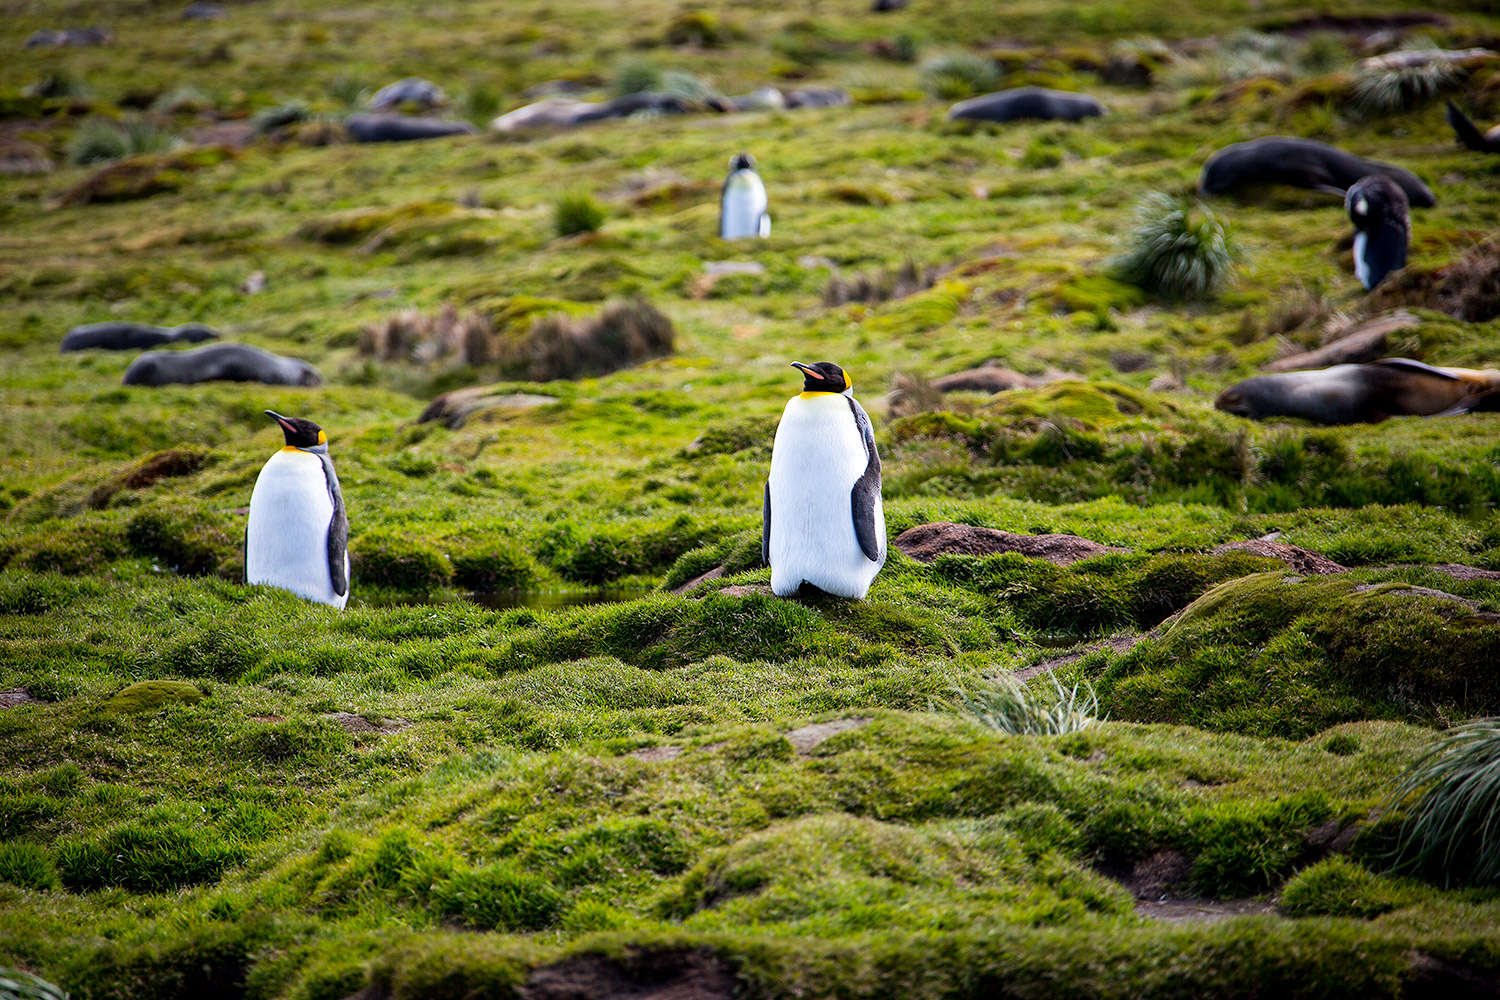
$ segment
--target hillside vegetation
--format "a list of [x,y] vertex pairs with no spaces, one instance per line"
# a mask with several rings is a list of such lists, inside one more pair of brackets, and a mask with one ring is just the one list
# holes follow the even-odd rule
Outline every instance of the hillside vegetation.
[[[1500,59],[1392,77],[1359,66],[1369,54],[1500,46],[1500,16],[1485,2],[1418,12],[1380,1],[1330,14],[1287,0],[1250,4],[923,0],[878,14],[863,0],[808,5],[641,0],[229,2],[209,19],[185,19],[178,0],[0,3],[0,907],[0,960],[87,998],[1009,997],[1493,997],[1500,977],[1500,894],[1471,868],[1473,839],[1439,865],[1402,862],[1400,777],[1443,729],[1500,711],[1500,414],[1481,413],[1341,427],[1239,419],[1212,406],[1223,388],[1398,308],[1411,312],[1383,352],[1448,367],[1500,368],[1499,158],[1462,149],[1443,117],[1450,98],[1485,127],[1500,119]],[[865,601],[776,599],[760,561],[762,492],[780,407],[801,385],[792,360],[842,365],[876,424],[889,538],[934,521],[1021,534],[1071,534],[1108,548],[1057,563],[1012,551],[891,554]],[[353,599],[343,613],[242,581],[245,514],[257,472],[283,440],[267,408],[325,427],[348,506]],[[1223,145],[1276,134],[1313,138],[1415,171],[1438,201],[1413,211],[1410,265],[1370,295],[1354,279],[1349,218],[1335,195],[1285,187],[1199,203],[1198,170]],[[109,320],[189,324],[317,366],[321,386],[121,384],[136,351],[58,352],[70,327]],[[414,75],[444,88],[438,116],[475,123],[480,133],[409,143],[353,144],[344,123],[383,85]],[[552,81],[591,101],[651,87],[687,96],[694,109],[533,133],[487,129]],[[946,108],[977,92],[1029,85],[1089,92],[1111,112],[1082,122],[954,123]],[[974,697],[1047,699],[1068,691],[1099,699],[1088,726],[1053,735],[1004,735],[972,717]],[[770,196],[771,237],[730,243],[716,238],[723,172],[738,152],[753,153]],[[722,113],[714,101],[763,88],[842,87],[847,106]],[[1196,255],[1174,271],[1137,267],[1140,233],[1188,229]],[[936,391],[933,380],[992,361],[1025,380],[1004,392]],[[98,25],[113,33],[105,45],[26,46],[35,32]]]

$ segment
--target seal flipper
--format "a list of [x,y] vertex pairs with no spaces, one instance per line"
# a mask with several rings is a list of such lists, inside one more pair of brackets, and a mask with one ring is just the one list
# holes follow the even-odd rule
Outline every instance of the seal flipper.
[[881,546],[881,534],[875,520],[875,511],[881,488],[881,464],[873,435],[873,429],[867,414],[852,396],[847,397],[867,453],[866,469],[853,486],[851,492],[851,510],[856,538],[864,555],[872,562],[882,562],[885,556]]
[[770,484],[768,479],[764,491],[763,514],[762,555],[763,565],[770,566],[769,557],[769,548],[771,529],[771,518],[772,514],[771,507]]
[[326,483],[333,506],[333,512],[328,531],[327,548],[327,558],[331,584],[336,595],[345,596],[348,590],[348,571],[347,554],[348,524],[346,510],[339,482],[330,457],[324,453],[319,456],[322,463]]
[[1454,130],[1457,140],[1468,149],[1480,152],[1496,152],[1500,150],[1482,134],[1473,121],[1450,100],[1447,104],[1446,118],[1449,124]]
[[1372,362],[1368,364],[1403,370],[1411,373],[1427,375],[1451,381],[1462,381],[1463,377],[1448,370],[1431,366],[1415,360],[1403,358],[1387,358]]

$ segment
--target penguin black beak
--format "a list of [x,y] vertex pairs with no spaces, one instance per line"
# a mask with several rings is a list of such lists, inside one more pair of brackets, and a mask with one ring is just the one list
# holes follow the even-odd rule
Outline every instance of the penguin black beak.
[[284,416],[270,410],[265,410],[264,413],[272,418],[288,432],[295,433],[296,429]]
[[791,366],[801,371],[808,377],[820,380],[828,380],[825,376],[808,366],[799,362],[792,362]]

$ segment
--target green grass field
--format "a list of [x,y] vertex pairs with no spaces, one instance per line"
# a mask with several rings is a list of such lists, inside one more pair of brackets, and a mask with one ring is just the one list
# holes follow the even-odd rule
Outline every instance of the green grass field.
[[[1442,866],[1397,865],[1399,775],[1443,729],[1500,709],[1500,424],[1495,413],[1329,428],[1289,419],[1256,424],[1213,409],[1219,390],[1364,319],[1403,306],[1416,316],[1388,352],[1444,366],[1500,368],[1500,320],[1466,321],[1426,291],[1500,223],[1500,159],[1461,149],[1442,116],[1450,97],[1486,126],[1500,119],[1500,62],[1479,62],[1383,109],[1370,106],[1357,62],[1372,50],[1500,45],[1500,10],[1476,1],[1403,23],[1385,1],[1338,12],[1363,23],[1311,22],[1303,4],[924,0],[878,15],[863,0],[775,3],[226,2],[219,20],[181,20],[178,2],[16,0],[0,20],[0,960],[86,998],[915,997],[1095,998],[1492,996],[1500,971],[1500,893],[1465,876],[1473,840]],[[1012,553],[919,561],[894,550],[865,602],[775,599],[760,561],[760,501],[778,412],[800,385],[791,360],[840,363],[876,423],[889,536],[932,521],[1081,537],[1121,549],[1063,567]],[[1271,134],[1302,135],[1413,169],[1439,197],[1415,212],[1409,269],[1373,297],[1354,280],[1348,219],[1337,197],[1287,188],[1209,204],[1239,253],[1235,273],[1208,295],[1176,302],[1121,282],[1112,266],[1151,191],[1190,200],[1204,159],[1225,144]],[[570,130],[371,146],[342,142],[340,121],[378,87],[410,74],[434,80],[480,128],[541,82],[567,78],[597,97],[660,73],[738,95],[764,85],[845,87],[850,107],[632,118]],[[326,427],[348,505],[353,599],[342,613],[242,582],[245,511],[259,468],[282,442],[268,407]],[[213,326],[232,339],[313,363],[323,386],[122,386],[133,352],[57,352],[69,327],[112,319]],[[672,320],[674,352],[603,376],[536,382],[519,358],[539,316],[587,317],[639,297]],[[1018,669],[1040,699],[1059,682],[1096,691],[1101,720],[1068,735],[998,735],[962,713],[959,696]],[[944,119],[968,83],[962,52],[1000,87],[1034,84],[1094,93],[1112,112],[1086,122],[971,125]],[[403,310],[438,313],[490,328],[496,352],[384,356],[371,332]],[[769,192],[774,234],[760,242],[717,239],[719,184],[736,152],[754,153]],[[886,393],[993,360],[1042,384],[993,395]],[[488,407],[454,428],[417,419],[439,393],[489,383],[534,405]],[[1348,569],[1303,579],[1274,558],[1215,547],[1271,534]],[[104,47],[22,47],[35,30],[99,25],[115,33]],[[913,294],[846,302],[829,284],[889,286],[902,268],[928,276]],[[558,200],[585,195],[604,210],[597,230],[558,236]],[[101,163],[101,124],[130,123],[146,152]],[[671,589],[720,566],[724,574],[683,595]]]

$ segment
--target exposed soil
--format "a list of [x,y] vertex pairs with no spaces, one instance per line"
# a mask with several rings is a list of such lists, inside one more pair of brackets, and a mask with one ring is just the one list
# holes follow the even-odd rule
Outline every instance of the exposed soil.
[[1210,555],[1222,555],[1231,552],[1241,552],[1278,560],[1300,575],[1321,575],[1345,572],[1348,568],[1336,563],[1319,553],[1278,542],[1262,539],[1250,539],[1225,543],[1210,550]]
[[1136,911],[1139,915],[1163,922],[1212,923],[1243,915],[1272,914],[1276,912],[1273,904],[1257,900],[1213,900],[1197,898],[1137,900]]
[[921,562],[931,562],[942,555],[990,555],[1007,552],[1016,552],[1028,557],[1042,559],[1063,567],[1104,553],[1129,551],[1122,548],[1104,545],[1081,537],[1067,534],[1025,535],[948,522],[934,522],[910,528],[895,539],[894,546],[906,555]]
[[0,690],[0,709],[6,709],[28,704],[41,703],[41,699],[33,698],[26,689],[18,688]]
[[652,763],[669,761],[677,758],[682,754],[683,748],[679,746],[661,746],[655,747],[642,748],[632,751],[627,755],[643,761]]
[[1098,650],[1108,649],[1117,654],[1126,652],[1136,644],[1146,638],[1159,634],[1160,627],[1150,633],[1125,636],[1114,636],[1089,646],[1085,649],[1064,654],[1015,671],[1013,676],[1020,681],[1027,681],[1045,672],[1053,671],[1072,664]]
[[348,732],[356,734],[367,733],[390,734],[402,731],[413,724],[410,720],[399,718],[385,718],[377,725],[360,715],[346,712],[331,713],[329,718]]
[[741,992],[740,984],[729,964],[705,948],[648,953],[635,951],[623,962],[597,954],[582,954],[534,971],[518,992],[522,1000],[731,1000]]
[[1435,11],[1412,10],[1386,15],[1367,14],[1353,15],[1320,14],[1296,18],[1288,21],[1268,23],[1261,29],[1296,36],[1301,36],[1319,32],[1330,31],[1364,35],[1378,31],[1397,31],[1416,27],[1433,26],[1443,27],[1452,25],[1453,21],[1449,15]]
[[804,755],[835,734],[863,727],[870,722],[870,717],[837,720],[805,726],[786,733],[785,737],[793,746],[798,754]]
[[1460,564],[1445,563],[1428,565],[1424,567],[1447,575],[1458,581],[1485,580],[1500,580],[1500,571],[1484,569]]
[[712,580],[718,579],[726,575],[726,567],[721,565],[701,574],[670,590],[673,595],[683,595],[697,588],[702,584]]

